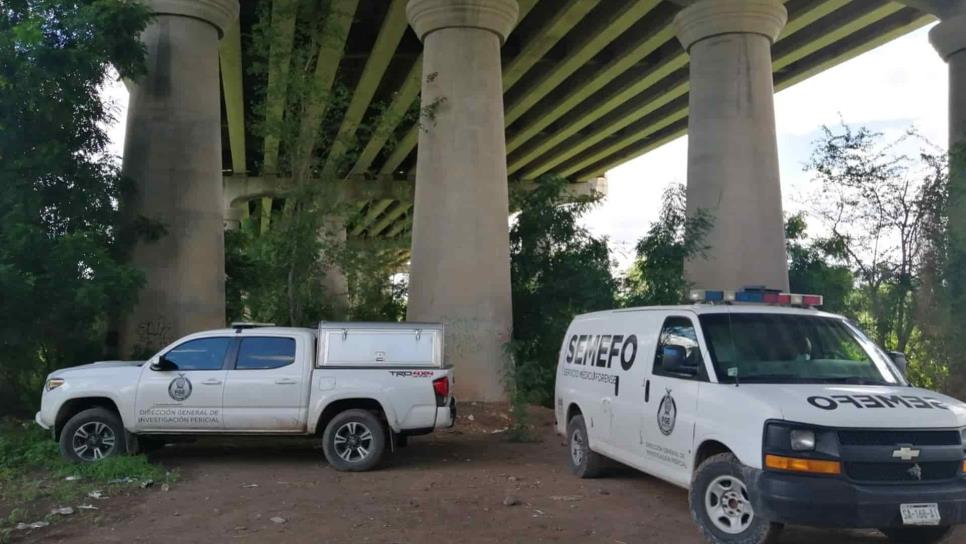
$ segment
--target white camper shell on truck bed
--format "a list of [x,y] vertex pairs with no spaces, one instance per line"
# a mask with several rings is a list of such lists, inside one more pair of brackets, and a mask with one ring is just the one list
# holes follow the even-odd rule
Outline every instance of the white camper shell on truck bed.
[[377,465],[386,449],[405,444],[406,437],[452,426],[455,420],[455,400],[451,395],[454,371],[443,361],[443,325],[429,323],[322,323],[315,329],[238,324],[231,328],[194,333],[169,345],[145,362],[106,362],[59,370],[48,376],[36,422],[52,432],[66,458],[84,463],[158,444],[180,435],[270,435],[321,436],[327,460],[338,470],[365,470]]

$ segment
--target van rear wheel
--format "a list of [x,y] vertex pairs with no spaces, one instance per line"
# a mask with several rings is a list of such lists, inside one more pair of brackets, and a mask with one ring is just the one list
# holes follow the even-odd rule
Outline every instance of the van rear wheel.
[[369,411],[360,409],[351,409],[336,415],[327,425],[323,434],[323,451],[330,465],[337,470],[355,472],[371,470],[379,464],[385,451],[387,433],[381,421]]
[[947,540],[953,531],[953,527],[949,526],[940,526],[938,527],[909,527],[885,528],[880,530],[890,541],[899,544],[938,544]]
[[574,474],[581,478],[595,478],[601,475],[605,461],[604,457],[590,449],[586,426],[581,415],[572,417],[568,425],[567,431],[568,441],[568,456],[570,468]]
[[690,509],[693,517],[708,541],[714,544],[770,544],[776,542],[783,527],[755,515],[752,505],[751,492],[744,480],[744,467],[732,453],[725,453],[712,456],[701,463],[694,475],[689,496]]

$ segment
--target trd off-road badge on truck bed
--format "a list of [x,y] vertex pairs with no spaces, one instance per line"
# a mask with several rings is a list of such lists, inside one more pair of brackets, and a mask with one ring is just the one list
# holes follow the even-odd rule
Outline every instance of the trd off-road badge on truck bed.
[[192,392],[192,385],[189,379],[183,374],[179,374],[179,377],[174,379],[169,385],[168,391],[171,398],[176,401],[181,402],[189,398]]
[[671,389],[667,389],[667,394],[663,397],[658,409],[657,420],[659,428],[665,436],[670,436],[674,429],[676,421],[676,404],[671,394]]

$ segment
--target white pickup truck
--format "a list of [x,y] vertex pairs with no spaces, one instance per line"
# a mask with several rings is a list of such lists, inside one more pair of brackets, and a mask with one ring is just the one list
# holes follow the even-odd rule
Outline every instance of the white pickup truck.
[[48,376],[35,422],[52,433],[66,459],[87,463],[144,448],[183,435],[280,435],[321,437],[326,458],[336,470],[361,471],[376,467],[388,447],[404,444],[408,436],[423,434],[454,425],[456,405],[452,395],[453,371],[443,363],[443,326],[438,324],[396,323],[321,323],[318,329],[241,325],[189,335],[168,346],[145,362],[102,362],[55,371]]

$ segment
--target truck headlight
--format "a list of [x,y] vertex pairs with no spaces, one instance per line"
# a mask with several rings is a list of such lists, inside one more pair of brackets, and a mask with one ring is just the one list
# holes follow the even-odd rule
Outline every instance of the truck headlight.
[[802,430],[799,429],[790,431],[790,437],[791,449],[794,451],[814,451],[816,446],[816,441],[815,432],[811,430]]
[[47,380],[45,387],[47,391],[51,391],[65,384],[65,380],[61,378],[51,378]]

